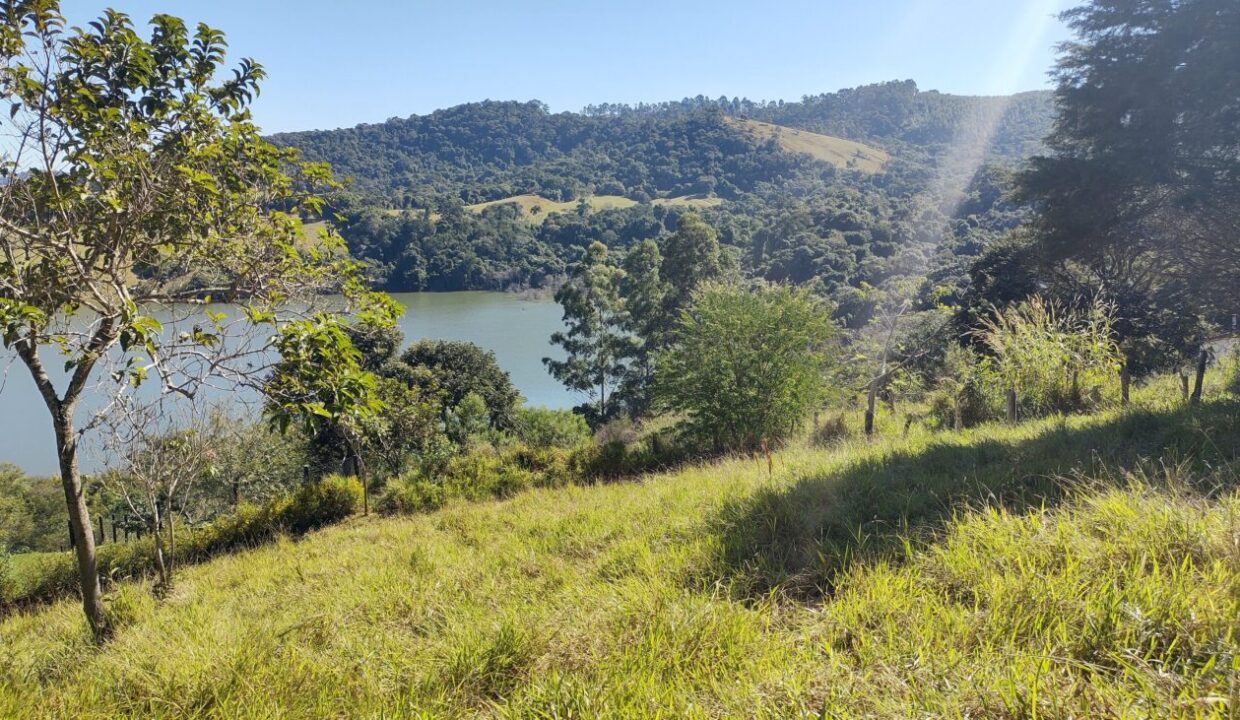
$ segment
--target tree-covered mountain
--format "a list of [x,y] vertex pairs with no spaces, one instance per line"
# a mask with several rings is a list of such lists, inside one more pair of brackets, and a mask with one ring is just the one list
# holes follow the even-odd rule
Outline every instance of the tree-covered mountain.
[[540,286],[555,279],[595,240],[620,253],[635,243],[673,232],[683,212],[699,212],[720,234],[747,272],[772,279],[812,282],[847,306],[872,287],[898,278],[930,278],[926,298],[959,293],[965,260],[1020,219],[1020,211],[1002,202],[1007,174],[1037,150],[1051,126],[1051,94],[1036,92],[1007,97],[966,97],[921,91],[910,81],[880,84],[786,102],[696,98],[658,105],[594,105],[579,113],[552,113],[541,102],[481,102],[355,128],[280,134],[272,140],[300,148],[307,159],[327,161],[352,184],[336,203],[340,228],[355,255],[367,262],[378,285],[390,290],[441,290]]

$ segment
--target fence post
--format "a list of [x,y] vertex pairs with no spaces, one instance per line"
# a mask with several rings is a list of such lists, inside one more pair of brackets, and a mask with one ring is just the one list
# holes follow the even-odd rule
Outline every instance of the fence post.
[[1007,422],[1014,425],[1017,421],[1017,396],[1015,388],[1008,388],[1006,399],[1006,408]]

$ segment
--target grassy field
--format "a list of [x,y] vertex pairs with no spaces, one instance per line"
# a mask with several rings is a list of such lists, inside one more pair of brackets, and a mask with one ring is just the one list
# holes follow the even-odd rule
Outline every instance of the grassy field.
[[[537,195],[527,194],[466,206],[471,212],[480,212],[490,207],[508,204],[516,204],[521,210],[522,216],[532,224],[540,224],[553,214],[575,212],[580,201],[576,200],[561,202],[549,200]],[[590,213],[611,209],[624,209],[638,205],[636,201],[622,196],[606,195],[597,195],[584,198]],[[686,196],[674,198],[661,198],[653,200],[651,204],[677,207],[698,208],[712,207],[721,204],[723,199],[715,197]]]
[[126,586],[108,601],[120,631],[106,646],[91,645],[76,603],[66,602],[0,622],[0,717],[202,717],[241,718],[371,717],[624,718],[809,717],[1232,717],[1240,704],[1240,505],[1230,464],[1240,453],[1240,403],[1220,400],[1200,408],[1171,406],[946,434],[914,430],[910,436],[780,452],[768,477],[766,461],[736,459],[614,485],[529,492],[504,502],[453,505],[433,514],[393,520],[369,518],[184,570],[172,596],[156,601],[143,585]]
[[808,154],[819,160],[830,163],[842,169],[857,170],[866,173],[881,172],[891,157],[885,151],[854,141],[752,120],[729,118],[728,122],[760,141],[774,138],[785,151],[797,153]]

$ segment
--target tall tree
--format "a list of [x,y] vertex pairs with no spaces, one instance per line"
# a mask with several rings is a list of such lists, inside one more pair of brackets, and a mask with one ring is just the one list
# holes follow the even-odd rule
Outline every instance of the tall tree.
[[666,345],[671,323],[663,307],[669,289],[661,276],[662,257],[657,242],[647,239],[630,249],[621,265],[624,271],[621,287],[627,315],[625,329],[631,333],[635,340],[633,357],[624,384],[624,393],[629,402],[631,415],[640,415],[648,410],[648,387],[653,379],[655,354]]
[[501,368],[494,353],[469,342],[438,340],[420,340],[401,354],[399,364],[389,368],[386,372],[429,395],[437,393],[441,396],[444,419],[471,394],[482,398],[485,404],[488,426],[506,430],[513,428],[516,411],[521,402],[521,395],[513,384],[509,373]]
[[[1066,45],[1056,72],[1058,117],[1047,143],[1053,154],[1035,159],[1018,182],[1021,197],[1033,201],[1038,212],[1035,225],[1042,248],[1050,257],[1080,263],[1113,298],[1141,297],[1141,305],[1193,293],[1198,309],[1224,315],[1240,309],[1240,153],[1240,29],[1240,5],[1233,0],[1094,0],[1063,15],[1078,37]],[[1163,289],[1167,282],[1178,282],[1182,288]],[[1133,327],[1152,324],[1138,317]],[[1164,308],[1179,315],[1181,308]]]
[[[154,377],[164,391],[193,396],[209,378],[243,383],[267,366],[263,339],[240,345],[226,341],[230,328],[266,327],[255,336],[269,338],[285,300],[335,287],[351,270],[331,237],[307,248],[298,217],[321,207],[306,191],[328,179],[325,166],[295,166],[295,154],[264,142],[247,109],[265,73],[259,65],[246,59],[222,81],[226,46],[221,32],[200,24],[192,34],[181,20],[164,14],[152,17],[150,39],[140,36],[127,16],[112,10],[85,28],[66,30],[57,0],[28,0],[0,4],[0,88],[7,110],[3,115],[5,152],[0,162],[0,336],[28,369],[48,410],[55,433],[61,481],[73,531],[85,615],[97,636],[106,630],[91,524],[78,466],[79,435],[90,423],[78,423],[79,404],[98,373],[113,383],[99,392],[116,393]],[[151,313],[155,307],[174,314],[187,303],[203,306],[212,301],[235,302],[243,307],[233,318],[207,310],[207,319],[166,333]],[[67,378],[61,383],[47,365],[59,353]],[[302,171],[301,183],[285,174],[290,168]]]
[[620,295],[620,287],[623,271],[611,264],[606,245],[596,242],[588,247],[582,260],[574,266],[568,280],[556,294],[556,299],[563,308],[563,317],[568,329],[552,334],[552,342],[562,347],[568,356],[563,361],[544,357],[544,363],[553,376],[572,390],[585,393],[590,401],[584,408],[587,420],[596,425],[614,416],[622,406],[615,395],[627,372],[627,362],[634,352],[635,340],[625,329],[627,318]]
[[733,269],[732,264],[721,248],[716,231],[697,214],[687,213],[680,218],[676,232],[664,239],[661,250],[662,256],[661,275],[668,287],[664,300],[664,312],[669,328],[674,324],[681,311],[691,304],[695,289],[706,282],[725,278]]

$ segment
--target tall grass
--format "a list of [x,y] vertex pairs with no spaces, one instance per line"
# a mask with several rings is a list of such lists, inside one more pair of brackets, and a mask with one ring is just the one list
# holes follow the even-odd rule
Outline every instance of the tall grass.
[[1240,404],[1228,401],[1195,408],[1179,405],[936,435],[920,429],[874,442],[843,440],[826,450],[794,448],[778,454],[770,477],[764,460],[734,459],[628,483],[535,490],[492,503],[450,502],[436,513],[393,519],[365,518],[185,570],[173,594],[158,602],[138,584],[112,595],[117,636],[103,647],[94,645],[71,601],[0,621],[0,717],[282,717],[710,718],[867,717],[1226,717],[1240,707],[1236,677],[1240,677],[1240,502],[1229,465],[1240,455]]
[[982,318],[976,336],[993,354],[993,362],[987,361],[977,367],[978,372],[993,370],[1001,381],[1004,390],[1015,389],[1023,416],[1037,417],[1058,413],[1096,409],[1102,405],[1106,389],[1118,375],[1121,365],[1121,353],[1113,338],[1112,309],[1100,301],[1083,310],[1065,309],[1035,295],[1027,301]]
[[[166,550],[176,565],[201,562],[218,555],[270,542],[283,533],[298,535],[340,521],[352,515],[361,504],[361,486],[356,479],[331,476],[317,482],[301,486],[289,496],[273,498],[261,505],[243,504],[205,525],[194,528],[178,527],[176,548]],[[18,554],[8,564],[11,568],[6,572],[5,557],[0,554],[0,615],[17,607],[46,602],[80,593],[80,583],[74,555],[70,551]],[[106,585],[150,576],[156,572],[155,543],[149,537],[131,542],[100,544],[97,551],[98,567]]]

